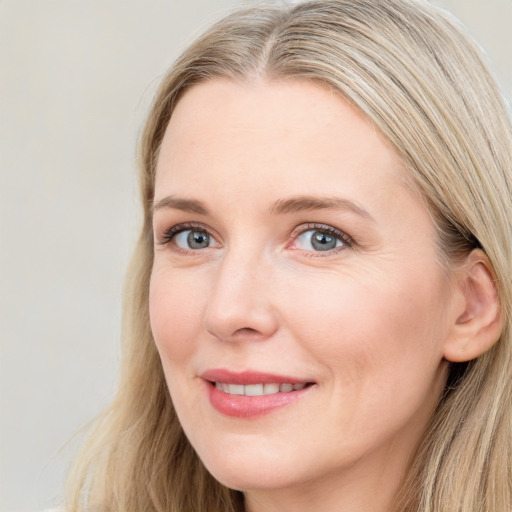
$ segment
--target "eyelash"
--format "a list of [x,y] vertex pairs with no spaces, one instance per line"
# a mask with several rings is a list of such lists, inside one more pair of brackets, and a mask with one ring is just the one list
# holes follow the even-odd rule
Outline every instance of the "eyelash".
[[[306,223],[297,227],[292,231],[291,236],[293,241],[306,232],[314,230],[334,237],[340,240],[344,246],[325,251],[326,254],[322,254],[322,251],[313,251],[301,250],[313,257],[319,257],[331,255],[332,253],[354,245],[353,239],[347,234],[340,230],[328,225],[315,223]],[[177,235],[188,230],[204,232],[214,239],[218,238],[216,235],[212,234],[211,230],[202,224],[188,223],[184,223],[173,226],[166,230],[159,241],[160,246],[172,243]],[[187,250],[174,245],[173,250],[177,252],[189,254],[197,254],[201,249],[193,249]]]
[[[160,245],[165,245],[170,243],[174,240],[176,236],[185,231],[191,230],[192,231],[198,231],[207,233],[211,237],[216,238],[216,235],[212,234],[210,229],[205,226],[200,224],[190,223],[183,223],[171,227],[164,232],[159,242]],[[184,249],[178,247],[174,248],[179,251],[185,251]],[[197,252],[197,250],[190,250],[190,252]]]
[[314,257],[328,256],[341,250],[348,247],[352,247],[354,244],[354,240],[344,232],[338,229],[328,225],[315,223],[306,223],[301,225],[294,229],[291,236],[293,240],[297,240],[299,236],[309,231],[315,231],[332,236],[338,239],[342,242],[343,246],[322,252],[323,251],[304,251]]

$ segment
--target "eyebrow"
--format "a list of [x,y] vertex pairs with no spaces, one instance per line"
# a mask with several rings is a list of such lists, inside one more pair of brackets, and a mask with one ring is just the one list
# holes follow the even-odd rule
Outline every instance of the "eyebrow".
[[[351,211],[362,217],[374,220],[369,212],[361,206],[350,200],[334,196],[324,197],[302,195],[278,200],[270,207],[270,213],[276,215],[281,215],[306,211],[311,211],[324,209],[347,210]],[[176,197],[174,196],[167,196],[153,204],[153,212],[162,209],[174,209],[202,215],[208,215],[209,211],[203,203],[197,200]]]
[[276,214],[284,214],[325,209],[348,210],[353,212],[365,218],[373,220],[369,212],[361,206],[348,199],[335,196],[326,197],[308,196],[302,195],[286,199],[277,200],[270,209],[271,213]]
[[172,196],[167,196],[162,199],[156,202],[153,206],[153,213],[158,210],[163,209],[175,209],[180,210],[186,212],[195,213],[203,215],[208,215],[208,211],[206,207],[200,201]]

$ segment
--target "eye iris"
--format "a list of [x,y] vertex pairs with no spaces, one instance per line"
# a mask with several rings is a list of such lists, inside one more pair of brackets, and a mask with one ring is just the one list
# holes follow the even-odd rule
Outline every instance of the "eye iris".
[[336,247],[337,240],[334,236],[324,233],[318,231],[314,231],[312,235],[311,240],[312,247],[316,250],[321,251],[325,251],[330,250]]
[[208,234],[204,232],[198,231],[190,231],[187,238],[187,242],[190,248],[195,249],[199,249],[208,247],[210,239]]

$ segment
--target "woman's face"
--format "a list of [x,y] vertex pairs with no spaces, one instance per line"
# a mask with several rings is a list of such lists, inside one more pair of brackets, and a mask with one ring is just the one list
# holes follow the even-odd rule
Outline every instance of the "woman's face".
[[175,408],[187,436],[208,469],[224,484],[260,497],[293,491],[293,495],[322,492],[329,486],[346,492],[365,484],[368,504],[395,488],[437,402],[447,376],[442,347],[449,334],[453,305],[451,285],[439,262],[434,225],[395,152],[377,130],[333,91],[305,81],[264,82],[242,85],[219,79],[193,86],[178,103],[164,137],[157,169],[154,215],[155,255],[151,281],[150,312],[152,329]]

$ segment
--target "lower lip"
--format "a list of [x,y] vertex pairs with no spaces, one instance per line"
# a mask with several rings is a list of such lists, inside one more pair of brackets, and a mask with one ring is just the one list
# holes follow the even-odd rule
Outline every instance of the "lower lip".
[[214,383],[207,381],[207,386],[210,402],[215,409],[222,414],[227,416],[239,418],[254,418],[271,413],[276,410],[291,404],[298,400],[314,386],[307,386],[300,390],[286,392],[282,392],[266,395],[255,396],[233,395],[224,392],[216,388]]

